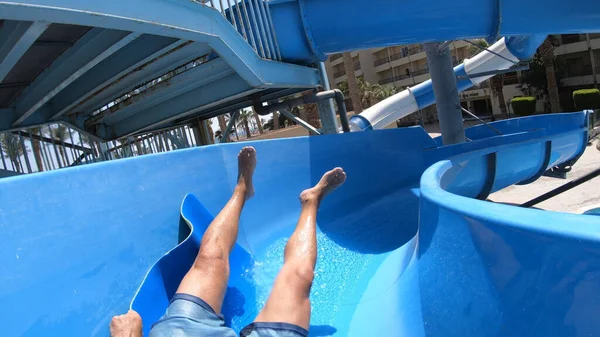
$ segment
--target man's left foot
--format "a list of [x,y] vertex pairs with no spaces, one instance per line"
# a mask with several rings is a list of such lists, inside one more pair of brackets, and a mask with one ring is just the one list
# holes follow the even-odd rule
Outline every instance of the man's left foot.
[[142,337],[142,320],[137,311],[129,310],[127,314],[113,317],[110,324],[110,337]]

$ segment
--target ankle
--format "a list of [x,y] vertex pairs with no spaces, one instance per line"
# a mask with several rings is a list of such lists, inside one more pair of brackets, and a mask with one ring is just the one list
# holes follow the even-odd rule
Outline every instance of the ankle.
[[302,205],[314,205],[318,206],[320,204],[321,198],[320,194],[319,192],[314,190],[315,189],[310,189],[303,191],[300,195],[300,201]]
[[234,194],[243,194],[243,195],[247,194],[248,190],[247,185],[242,181],[238,181],[238,182],[234,189]]

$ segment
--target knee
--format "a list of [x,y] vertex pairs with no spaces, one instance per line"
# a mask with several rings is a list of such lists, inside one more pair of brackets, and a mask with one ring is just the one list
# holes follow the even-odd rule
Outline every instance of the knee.
[[314,278],[314,269],[313,267],[306,264],[302,264],[294,267],[294,276],[306,287],[310,288],[312,285]]
[[194,264],[194,267],[203,269],[210,268],[212,269],[217,268],[226,268],[228,264],[228,257],[227,253],[223,248],[218,245],[214,244],[203,244],[200,248],[198,255]]

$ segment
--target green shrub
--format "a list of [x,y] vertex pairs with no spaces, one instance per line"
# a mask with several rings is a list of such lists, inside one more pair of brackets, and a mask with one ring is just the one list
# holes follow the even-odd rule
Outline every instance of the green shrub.
[[511,105],[513,109],[515,115],[520,116],[528,116],[534,114],[536,111],[536,101],[535,97],[516,97],[511,100]]
[[600,109],[600,90],[596,89],[580,89],[582,90],[577,90],[573,92],[573,99],[575,106],[576,110],[596,109]]

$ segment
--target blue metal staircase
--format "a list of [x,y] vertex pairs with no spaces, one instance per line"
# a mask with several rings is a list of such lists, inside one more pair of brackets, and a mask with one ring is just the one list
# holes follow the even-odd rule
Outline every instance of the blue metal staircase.
[[0,131],[15,130],[48,123],[62,122],[106,140],[115,139],[181,124],[193,118],[210,118],[223,113],[318,86],[321,76],[316,68],[282,62],[267,3],[260,0],[237,0],[196,2],[180,0],[75,1],[65,0],[17,0],[0,2]]

